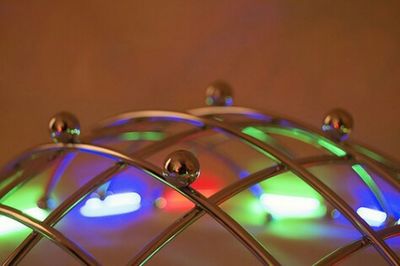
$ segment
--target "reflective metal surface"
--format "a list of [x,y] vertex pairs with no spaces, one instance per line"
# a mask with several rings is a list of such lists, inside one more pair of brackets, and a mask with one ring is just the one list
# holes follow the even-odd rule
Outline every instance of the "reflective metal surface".
[[49,126],[50,135],[52,139],[55,143],[72,143],[77,142],[80,134],[80,125],[79,121],[76,116],[71,113],[67,112],[60,112],[55,115],[50,119]]
[[191,152],[183,150],[178,150],[168,155],[164,163],[163,175],[168,182],[179,188],[186,187],[193,183],[197,179],[200,174],[200,165],[197,159]]
[[346,111],[342,109],[338,108],[332,110],[327,114],[323,120],[322,130],[332,138],[338,141],[342,141],[347,139],[349,135],[353,128],[353,119],[351,115]]
[[[319,198],[319,204],[332,208],[314,222],[320,225],[340,223],[331,213],[337,212],[359,236],[342,236],[349,244],[339,247],[330,247],[326,255],[313,262],[322,265],[338,262],[370,244],[386,262],[392,265],[400,265],[400,260],[392,246],[384,240],[398,234],[399,209],[395,202],[399,201],[400,185],[397,175],[398,164],[369,149],[345,140],[353,127],[352,117],[338,108],[327,115],[324,121],[324,133],[296,121],[240,107],[230,107],[232,94],[228,85],[224,83],[215,83],[206,90],[211,107],[199,108],[186,113],[155,111],[131,112],[107,119],[87,136],[80,138],[87,143],[79,144],[80,126],[78,120],[71,114],[63,112],[56,115],[50,122],[51,136],[56,144],[47,144],[31,149],[6,165],[0,173],[0,212],[10,218],[21,222],[34,231],[26,235],[15,249],[4,258],[3,265],[13,265],[25,262],[42,237],[48,238],[84,264],[114,264],[97,260],[61,231],[66,217],[77,217],[95,225],[117,230],[108,224],[119,217],[129,217],[129,225],[120,226],[122,231],[135,226],[134,212],[141,208],[149,212],[140,219],[168,216],[167,206],[180,207],[177,202],[193,204],[182,215],[168,226],[159,221],[165,227],[150,239],[139,243],[139,252],[130,254],[123,262],[116,258],[115,264],[140,265],[151,262],[162,249],[178,239],[179,235],[189,230],[205,213],[215,221],[262,264],[281,265],[281,254],[269,245],[275,240],[268,235],[262,243],[257,237],[279,222],[267,209],[263,209],[264,223],[254,228],[243,223],[221,207],[222,203],[246,191],[260,204],[269,188],[261,185],[264,181],[275,180],[278,175],[288,173],[293,174]],[[339,193],[323,174],[316,174],[314,166],[343,165],[353,168],[358,181],[365,187],[363,194],[357,194],[361,188],[355,187]],[[33,188],[43,172],[40,194],[32,202],[49,214],[42,221],[31,218],[8,202],[24,188]],[[372,211],[385,214],[385,218],[377,230],[355,207],[370,207]],[[86,177],[87,173],[99,166],[86,165],[83,155],[91,156],[92,160],[104,160],[108,161],[94,176]],[[290,149],[296,144],[299,150],[312,149],[316,156],[299,156]],[[351,177],[339,176],[335,180],[337,188],[342,183],[351,181]],[[253,166],[256,157],[247,157],[256,151],[263,159],[257,167]],[[104,248],[93,241],[90,250],[99,253]],[[85,206],[96,213],[88,217],[82,210]],[[360,206],[360,198],[368,197],[371,203]],[[85,168],[82,184],[76,176]],[[125,175],[128,169],[135,169],[137,174]],[[226,260],[231,262],[236,254],[227,254]],[[103,195],[94,200],[91,193]],[[121,244],[129,234],[122,233]],[[297,188],[293,181],[287,187]],[[124,209],[123,203],[130,204],[129,209]],[[144,187],[152,193],[140,192]],[[287,246],[295,242],[287,238]],[[144,181],[154,185],[142,185]],[[206,228],[199,234],[207,234]],[[69,192],[68,186],[76,187]],[[219,184],[211,193],[214,184]],[[161,192],[155,187],[162,187]]]

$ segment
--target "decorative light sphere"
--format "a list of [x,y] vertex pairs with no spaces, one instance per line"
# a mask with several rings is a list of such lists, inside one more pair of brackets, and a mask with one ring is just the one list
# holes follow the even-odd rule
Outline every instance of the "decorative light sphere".
[[189,186],[191,184],[197,179],[200,174],[200,166],[199,162],[195,156],[191,152],[184,150],[177,150],[168,155],[165,161],[163,171],[163,175],[166,179],[169,182],[175,186],[180,188]]
[[212,106],[229,106],[233,105],[233,91],[230,85],[227,83],[223,81],[215,81],[207,87],[206,92],[206,104]]
[[80,134],[80,125],[79,121],[76,116],[71,113],[67,112],[60,112],[55,115],[50,119],[49,126],[50,135],[52,139],[55,143],[72,143],[77,142]]
[[[399,180],[400,164],[372,149],[349,139],[343,146],[340,142],[347,137],[353,126],[352,116],[342,109],[335,109],[328,113],[323,121],[325,136],[304,124],[245,107],[206,107],[180,112],[150,110],[124,113],[105,120],[94,130],[80,139],[79,120],[72,114],[63,111],[52,118],[49,127],[52,139],[57,143],[73,143],[73,145],[44,144],[29,149],[0,169],[0,265],[58,265],[61,259],[64,265],[173,265],[179,264],[208,265],[255,265],[258,259],[260,265],[366,265],[382,265],[385,261],[391,265],[400,265],[400,217],[400,185]],[[232,103],[229,84],[217,81],[207,89],[211,106],[224,106]],[[201,158],[203,176],[198,180],[201,167],[197,158]],[[196,150],[195,155],[188,150]]]
[[332,110],[327,114],[323,120],[322,130],[328,135],[334,139],[338,141],[343,141],[347,139],[350,133],[353,128],[353,119],[351,115],[346,111],[339,108],[337,108]]

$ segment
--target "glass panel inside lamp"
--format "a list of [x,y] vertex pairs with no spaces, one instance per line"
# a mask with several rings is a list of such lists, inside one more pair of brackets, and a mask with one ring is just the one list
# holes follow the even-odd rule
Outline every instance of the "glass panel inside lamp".
[[[111,196],[117,195],[117,198],[110,197],[115,201],[116,206],[112,207],[113,203],[101,205],[99,209],[94,208],[90,210],[95,213],[95,216],[88,217],[82,213],[86,206],[91,204],[92,197],[88,195],[75,205],[73,209],[68,213],[54,227],[80,246],[89,252],[99,260],[102,265],[119,265],[125,264],[169,224],[170,224],[181,216],[180,212],[161,211],[155,204],[155,199],[159,198],[167,187],[162,184],[159,188],[153,185],[147,186],[145,181],[154,179],[138,171],[131,169],[116,176],[108,186],[113,192]],[[45,249],[40,249],[35,255],[35,261],[43,262]],[[138,199],[135,193],[140,194],[140,208],[134,210]],[[116,251],[118,251],[118,260],[116,263]],[[117,209],[118,213],[109,213],[114,212],[113,208]],[[102,201],[106,201],[110,198],[105,197]],[[120,208],[125,208],[122,212]],[[125,211],[127,207],[129,211]]]
[[[28,181],[20,186],[15,188],[8,193],[4,198],[0,200],[1,204],[9,206],[35,219],[42,221],[48,216],[49,212],[50,211],[41,209],[37,206],[37,202],[43,194],[43,185],[49,172],[50,171],[46,171],[41,174],[33,177]],[[30,230],[29,228],[18,222],[10,218],[0,215],[0,238],[5,237],[10,234],[18,232],[26,232]]]
[[290,157],[301,157],[314,156],[329,153],[341,157],[346,155],[346,152],[333,142],[321,136],[296,128],[291,128],[275,126],[249,126],[242,129],[242,132],[269,144],[277,149],[286,153]]
[[[345,200],[348,205],[363,219],[371,226],[377,230],[381,227],[386,227],[386,222],[389,215],[394,216],[398,215],[393,211],[393,201],[388,201],[386,196],[383,192],[383,187],[376,183],[370,174],[360,165],[351,165],[341,164],[343,165],[321,166],[317,166],[310,169],[312,173],[313,173],[329,187],[340,197]],[[344,217],[335,214],[336,210],[334,210],[332,214],[340,222]]]
[[[377,252],[375,248],[370,245],[366,247],[347,257],[343,260],[340,263],[340,265],[348,266],[361,265],[387,265],[387,263],[383,257]],[[366,262],[366,258],[368,258],[368,262]]]
[[141,207],[148,208],[153,205],[154,201],[160,196],[162,192],[161,183],[145,175],[139,171],[133,168],[131,168],[114,176],[111,180],[105,183],[99,187],[85,200],[83,205],[80,209],[81,216],[90,217],[101,217],[119,215],[134,212],[140,209]]
[[115,126],[111,128],[106,128],[100,129],[95,138],[90,142],[114,149],[124,153],[130,154],[139,152],[146,147],[169,138],[169,137],[177,134],[190,135],[196,127],[192,124],[177,120],[161,121],[149,118],[144,120],[136,121],[119,126]]
[[134,192],[126,192],[124,193],[120,193],[107,195],[104,200],[97,197],[93,197],[88,199],[85,204],[80,210],[82,215],[88,217],[95,217],[108,216],[122,214],[131,212],[135,211],[139,209],[141,205],[141,197],[138,193]]
[[400,254],[400,237],[399,233],[393,233],[391,236],[391,237],[385,239],[386,244],[388,244],[393,251],[399,256]]
[[179,234],[169,241],[167,245],[158,251],[146,264],[147,265],[209,265],[260,265],[256,258],[227,230],[207,214],[199,219],[184,230],[179,232]]
[[226,186],[250,174],[265,168],[277,164],[261,152],[255,149],[232,135],[220,131],[210,130],[204,130],[167,147],[146,158],[155,165],[162,165],[167,155],[176,150],[184,149],[189,151],[196,155],[197,159],[201,162],[201,172],[204,172],[193,185],[194,187],[199,182],[211,183],[220,186]]
[[264,193],[261,197],[257,197],[247,189],[229,199],[220,206],[243,227],[254,235],[272,254],[283,265],[311,265],[340,246],[359,239],[362,235],[345,219],[340,223],[329,215],[334,208],[324,200],[322,196],[292,173],[284,173],[272,177],[260,183]]

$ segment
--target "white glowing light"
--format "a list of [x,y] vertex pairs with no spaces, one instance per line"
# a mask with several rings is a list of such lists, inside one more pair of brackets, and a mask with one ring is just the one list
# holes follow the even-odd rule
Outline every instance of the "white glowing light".
[[86,217],[97,217],[117,215],[121,214],[128,213],[138,210],[140,208],[141,198],[139,194],[135,192],[129,192],[123,193],[109,195],[103,200],[96,198],[91,198],[87,200],[85,204],[80,210],[81,214]]
[[382,225],[385,221],[387,217],[387,214],[384,212],[373,209],[368,208],[364,207],[361,207],[357,209],[357,214],[371,226],[376,227],[378,227]]
[[[0,235],[9,233],[19,231],[26,229],[27,229],[27,227],[17,221],[12,219],[5,216],[0,216]],[[48,214],[46,211],[39,208],[32,208],[25,210],[22,212],[38,220],[42,221],[46,218]]]
[[286,195],[268,194],[263,194],[260,198],[262,204],[267,212],[271,214],[273,218],[305,218],[320,217],[324,215],[327,209],[322,205],[318,199],[308,197],[290,196]]

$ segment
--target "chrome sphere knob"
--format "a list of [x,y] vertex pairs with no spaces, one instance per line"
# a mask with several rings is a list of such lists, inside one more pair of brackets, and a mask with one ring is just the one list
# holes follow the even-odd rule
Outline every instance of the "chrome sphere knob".
[[213,106],[231,106],[233,103],[233,91],[230,85],[227,83],[223,81],[215,81],[207,87],[206,92],[206,105]]
[[353,128],[353,119],[351,115],[346,111],[342,109],[337,108],[330,111],[325,117],[323,121],[322,130],[329,136],[337,141],[343,141],[347,139],[350,133]]
[[191,152],[184,150],[177,150],[168,155],[165,160],[163,170],[163,175],[168,182],[175,186],[179,188],[186,187],[193,183],[197,179],[200,174],[200,166],[199,162],[195,156]]
[[80,125],[79,121],[76,116],[68,112],[60,112],[55,115],[50,119],[49,126],[50,135],[52,139],[55,143],[73,143],[78,142],[78,138],[80,134]]

